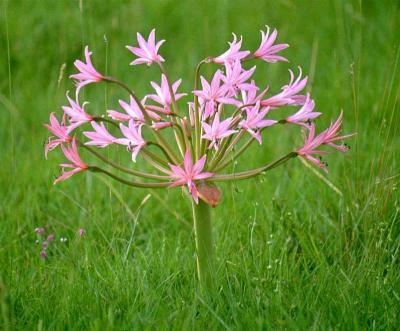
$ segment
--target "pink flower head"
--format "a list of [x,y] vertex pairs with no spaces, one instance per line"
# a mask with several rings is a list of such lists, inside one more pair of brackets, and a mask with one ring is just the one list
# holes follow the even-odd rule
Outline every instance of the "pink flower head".
[[261,146],[262,142],[262,139],[260,131],[263,128],[274,125],[278,121],[272,120],[268,120],[264,119],[264,118],[271,108],[267,107],[260,110],[260,102],[258,101],[254,107],[250,107],[246,108],[246,119],[241,121],[238,126],[246,130],[258,141]]
[[52,234],[50,234],[48,235],[46,240],[49,242],[53,241],[54,239],[54,235]]
[[299,67],[300,72],[298,77],[295,81],[293,71],[289,70],[291,78],[290,83],[282,87],[282,92],[276,95],[265,100],[262,100],[261,103],[262,106],[269,106],[272,108],[288,105],[302,105],[306,100],[306,96],[302,95],[298,95],[299,92],[304,89],[307,83],[308,77],[301,78],[302,74],[301,68]]
[[200,76],[202,86],[202,90],[196,90],[192,92],[199,97],[200,104],[205,107],[204,108],[203,118],[206,119],[216,111],[218,104],[235,104],[238,102],[232,98],[226,97],[228,91],[228,87],[225,85],[221,85],[221,81],[223,76],[220,70],[216,70],[210,85],[204,77]]
[[150,32],[147,43],[141,34],[137,32],[137,39],[139,47],[126,46],[128,50],[138,57],[138,58],[130,63],[132,65],[142,64],[144,63],[149,66],[155,62],[160,63],[165,61],[163,57],[157,53],[160,47],[166,40],[161,40],[156,43],[155,38],[155,28]]
[[46,159],[49,151],[52,150],[62,143],[69,143],[71,140],[70,133],[76,126],[66,126],[65,122],[66,118],[64,115],[60,124],[52,111],[50,114],[50,124],[43,124],[54,136],[49,138],[49,140],[45,147],[45,155]]
[[246,89],[241,90],[242,100],[241,106],[248,105],[256,104],[256,102],[261,100],[267,92],[269,88],[264,89],[258,96],[257,93],[259,89],[256,85],[254,80],[252,80],[250,84],[246,87]]
[[220,122],[219,113],[217,113],[214,118],[212,125],[208,124],[204,121],[202,124],[205,134],[201,138],[212,141],[208,148],[216,147],[214,148],[218,149],[218,141],[228,136],[237,132],[236,130],[230,130],[229,128],[232,122],[232,116]]
[[45,259],[47,256],[47,254],[45,250],[42,250],[40,253],[40,257],[43,259]]
[[81,237],[83,237],[86,233],[85,229],[81,228],[78,230],[78,235]]
[[[154,82],[151,82],[152,87],[156,90],[156,94],[151,94],[146,97],[162,105],[165,108],[156,109],[154,110],[158,110],[162,113],[167,114],[171,114],[170,106],[172,103],[172,99],[169,88],[168,83],[167,77],[162,73],[161,82],[161,86],[160,86]],[[182,80],[180,79],[172,84],[172,90],[174,94],[175,102],[181,98],[187,94],[183,93],[176,93],[180,85]]]
[[[63,181],[70,177],[76,173],[87,170],[89,166],[81,160],[78,152],[76,140],[75,136],[72,140],[71,146],[65,147],[67,146],[61,145],[61,148],[66,158],[73,163],[67,164],[59,164],[62,168],[62,173],[53,183],[56,184],[61,181]],[[72,169],[64,172],[65,168],[69,168]]]
[[76,60],[74,63],[75,67],[78,69],[79,73],[71,75],[70,78],[76,79],[78,89],[77,90],[77,95],[80,89],[84,86],[88,84],[98,82],[104,79],[103,75],[96,71],[91,61],[91,56],[92,52],[90,52],[87,45],[85,48],[85,56],[86,64],[80,60]]
[[315,122],[310,125],[309,135],[305,139],[304,145],[296,151],[298,155],[312,162],[322,169],[326,170],[326,164],[311,155],[322,155],[328,153],[325,151],[315,150],[319,147],[324,143],[326,135],[325,131],[321,133],[315,137]]
[[43,227],[37,227],[39,228],[35,228],[35,233],[39,235],[40,235],[44,234],[45,230]]
[[85,145],[92,145],[104,148],[105,147],[109,145],[114,143],[117,139],[109,133],[104,124],[103,122],[99,124],[94,121],[91,122],[92,128],[96,131],[84,131],[83,134],[91,140],[85,143]]
[[248,51],[240,51],[240,50],[242,43],[242,36],[239,41],[237,41],[237,37],[233,32],[233,41],[228,43],[229,44],[229,48],[227,51],[220,55],[216,57],[211,59],[212,62],[219,64],[230,63],[239,60],[239,61],[248,56],[251,53]]
[[135,99],[131,95],[130,98],[130,102],[129,104],[123,100],[119,100],[120,107],[124,109],[126,113],[121,113],[114,110],[109,110],[107,111],[110,117],[114,119],[114,120],[123,121],[128,121],[132,119],[136,122],[140,123],[144,123],[144,116],[138,104]]
[[79,105],[78,94],[76,100],[77,101],[72,100],[67,93],[67,97],[70,104],[70,106],[63,106],[62,108],[65,114],[69,117],[69,121],[76,124],[75,127],[84,123],[89,122],[93,120],[93,117],[85,112],[84,108],[87,103],[85,103],[81,106]]
[[252,76],[256,68],[256,65],[249,70],[244,70],[241,65],[241,61],[235,60],[232,64],[228,63],[225,64],[226,71],[226,75],[221,77],[224,82],[228,88],[229,96],[235,96],[239,90],[246,90],[252,88],[251,84],[245,82]]
[[292,115],[286,118],[286,122],[297,124],[301,125],[307,128],[309,128],[309,123],[306,122],[308,122],[315,119],[316,118],[322,114],[319,112],[313,112],[313,111],[315,104],[313,100],[311,99],[309,94],[307,94],[307,98],[304,104],[299,111]]
[[341,112],[341,113],[336,121],[332,124],[330,126],[327,130],[324,131],[325,134],[323,143],[336,149],[339,151],[343,152],[347,152],[349,149],[349,147],[345,145],[338,145],[333,142],[335,142],[339,140],[343,140],[350,137],[354,135],[354,134],[345,135],[343,136],[339,136],[339,131],[340,133],[343,117],[343,112]]
[[190,150],[187,150],[185,154],[183,168],[177,165],[169,164],[171,170],[169,174],[172,180],[175,181],[170,185],[173,187],[181,186],[186,184],[191,195],[196,203],[198,203],[198,191],[195,185],[194,180],[200,180],[212,177],[214,175],[213,173],[205,172],[202,173],[205,163],[206,159],[205,155],[198,160],[194,165],[191,158]]
[[273,45],[276,39],[277,35],[277,31],[275,28],[271,35],[269,35],[270,30],[267,25],[267,33],[261,30],[262,40],[260,46],[254,54],[255,57],[260,58],[267,62],[274,63],[278,61],[282,61],[289,62],[286,58],[275,54],[278,52],[290,46],[287,44],[279,44]]
[[120,128],[122,133],[126,138],[120,138],[115,140],[116,143],[127,146],[129,151],[132,152],[132,162],[136,162],[137,155],[141,149],[143,147],[146,145],[146,141],[142,138],[141,133],[141,126],[137,126],[133,120],[130,120],[128,126],[128,127],[120,123]]

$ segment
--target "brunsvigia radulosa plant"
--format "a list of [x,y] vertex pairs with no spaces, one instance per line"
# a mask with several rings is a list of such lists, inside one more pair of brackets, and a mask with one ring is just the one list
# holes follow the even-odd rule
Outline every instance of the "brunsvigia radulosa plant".
[[[164,40],[156,42],[154,29],[146,41],[138,32],[137,37],[138,47],[126,46],[136,57],[131,65],[156,65],[160,69],[161,83],[150,82],[155,93],[140,97],[125,83],[113,77],[100,74],[93,65],[89,48],[85,47],[85,62],[78,60],[74,63],[78,73],[71,75],[77,85],[75,100],[67,94],[69,105],[62,107],[63,115],[60,122],[52,112],[48,128],[53,135],[45,147],[45,154],[59,145],[69,163],[61,164],[62,172],[55,183],[65,180],[78,172],[89,171],[104,174],[126,185],[144,188],[167,188],[185,186],[192,203],[197,255],[198,276],[201,284],[209,284],[213,274],[213,245],[210,207],[218,204],[221,193],[214,183],[251,178],[274,168],[298,156],[303,158],[326,170],[326,164],[317,157],[328,152],[319,149],[326,145],[344,153],[348,146],[336,143],[348,136],[339,136],[342,119],[342,114],[329,128],[316,135],[314,121],[321,113],[314,111],[314,103],[309,94],[302,93],[307,83],[307,77],[303,77],[300,68],[297,78],[290,70],[290,80],[277,95],[268,95],[268,88],[259,87],[251,78],[257,67],[244,68],[243,65],[258,60],[274,63],[287,60],[278,53],[289,46],[285,44],[274,44],[277,36],[276,29],[271,34],[268,28],[266,32],[262,31],[261,46],[254,52],[241,50],[242,39],[234,35],[227,51],[218,56],[205,58],[195,68],[194,89],[187,94],[178,92],[181,80],[172,80],[164,66],[164,59],[158,52]],[[241,172],[226,173],[227,167],[241,156],[253,142],[262,144],[262,132],[273,125],[298,125],[306,132],[303,146],[296,148],[269,164]],[[127,92],[126,100],[119,100],[120,110],[107,110],[107,116],[88,112],[78,93],[87,85],[102,82],[116,84]],[[92,148],[125,146],[123,153],[131,153],[133,163],[124,166]],[[210,81],[200,75],[202,65],[214,63],[218,66]],[[104,166],[83,161],[79,153],[80,149],[85,149],[96,157]],[[155,169],[151,172],[136,170],[135,164],[139,155]],[[292,116],[280,118],[279,108],[288,106],[297,108]],[[181,102],[184,97],[193,99],[185,105]],[[166,130],[172,130],[173,135],[165,136]],[[92,128],[81,130],[84,124]],[[126,175],[122,177],[114,171],[122,172]]]

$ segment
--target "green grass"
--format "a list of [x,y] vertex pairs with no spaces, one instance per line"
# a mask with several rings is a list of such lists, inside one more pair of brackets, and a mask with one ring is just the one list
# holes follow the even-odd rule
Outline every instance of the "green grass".
[[[398,1],[166,1],[56,1],[2,0],[0,21],[0,161],[0,330],[140,330],[144,329],[205,330],[265,330],[274,329],[305,330],[395,330],[400,328],[400,295],[399,136],[400,51],[399,46],[400,10]],[[74,89],[68,75],[73,73],[73,60],[81,56],[83,45],[89,44],[94,52],[94,62],[99,69],[127,81],[141,96],[149,90],[149,80],[159,80],[157,68],[128,67],[131,56],[124,47],[135,42],[136,30],[146,33],[155,26],[159,36],[168,40],[161,50],[173,78],[183,77],[183,89],[191,90],[194,66],[201,58],[223,52],[232,31],[244,36],[245,46],[254,50],[259,40],[259,30],[265,23],[280,30],[279,40],[292,45],[284,54],[292,61],[288,64],[258,64],[257,81],[268,83],[275,92],[288,78],[287,69],[300,65],[311,77],[310,89],[323,116],[317,121],[321,129],[343,109],[345,114],[345,132],[358,132],[350,142],[352,149],[347,155],[328,155],[330,172],[326,177],[340,190],[340,194],[297,159],[258,179],[223,185],[223,202],[214,211],[218,290],[203,299],[197,291],[193,234],[190,225],[190,204],[179,189],[155,192],[124,187],[95,175],[81,174],[57,186],[51,185],[62,157],[56,152],[51,153],[48,162],[44,159],[43,144],[48,134],[42,125],[51,111],[58,111],[65,102],[65,91]],[[273,128],[261,148],[253,148],[237,166],[256,166],[281,156],[301,140],[297,130],[289,131]],[[115,106],[122,92],[111,86],[98,85],[88,88],[89,109],[101,112]],[[41,261],[34,228],[43,226],[57,237],[47,260]],[[84,227],[88,235],[79,239],[76,231]],[[69,238],[65,244],[60,242],[61,237]]]

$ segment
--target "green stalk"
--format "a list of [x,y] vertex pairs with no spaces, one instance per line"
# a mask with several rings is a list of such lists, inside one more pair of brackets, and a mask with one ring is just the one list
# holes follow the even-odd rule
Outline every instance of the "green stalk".
[[212,235],[211,210],[211,207],[200,199],[197,205],[192,199],[192,205],[194,226],[197,258],[197,268],[200,285],[202,290],[205,291],[211,287],[213,281],[214,267],[214,251]]

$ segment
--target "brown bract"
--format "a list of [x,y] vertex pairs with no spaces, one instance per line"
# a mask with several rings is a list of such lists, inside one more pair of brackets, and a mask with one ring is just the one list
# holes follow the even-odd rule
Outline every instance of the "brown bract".
[[213,207],[215,207],[219,204],[221,196],[222,193],[218,187],[209,183],[201,182],[201,183],[197,185],[198,193],[200,198],[205,202]]

